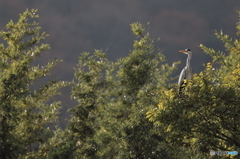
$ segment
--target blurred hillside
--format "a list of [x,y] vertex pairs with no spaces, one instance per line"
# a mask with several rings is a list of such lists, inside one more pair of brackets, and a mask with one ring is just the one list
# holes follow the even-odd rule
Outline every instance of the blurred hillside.
[[[128,55],[130,49],[132,49],[132,42],[134,38],[131,32],[129,24],[138,21],[146,26],[148,21],[151,24],[148,30],[154,39],[160,37],[161,39],[157,44],[163,51],[167,58],[169,63],[181,60],[180,68],[184,67],[186,56],[177,52],[180,49],[190,48],[193,53],[192,66],[195,72],[199,72],[202,68],[202,64],[210,60],[198,47],[201,43],[207,46],[215,48],[217,50],[224,50],[220,41],[217,40],[213,34],[215,29],[220,30],[230,35],[234,36],[235,32],[235,25],[238,19],[236,11],[240,9],[240,1],[230,1],[222,0],[202,1],[198,0],[194,1],[186,0],[179,1],[175,0],[164,1],[114,0],[116,1],[106,0],[94,0],[88,1],[78,0],[71,0],[67,1],[61,0],[53,0],[49,1],[45,0],[40,1],[28,0],[20,0],[16,1],[0,0],[0,28],[3,28],[10,19],[16,20],[19,14],[27,8],[35,8],[39,9],[40,18],[39,21],[41,27],[50,35],[45,42],[50,44],[52,49],[45,53],[38,61],[40,65],[45,63],[50,59],[56,58],[65,60],[54,69],[52,78],[57,78],[61,80],[73,80],[73,67],[75,67],[78,61],[78,57],[81,52],[91,52],[95,49],[101,49],[106,50],[111,61]],[[67,110],[69,106],[74,104],[69,98],[69,88],[63,91],[65,99],[61,98],[64,106],[63,112]],[[63,113],[63,118],[67,115]]]

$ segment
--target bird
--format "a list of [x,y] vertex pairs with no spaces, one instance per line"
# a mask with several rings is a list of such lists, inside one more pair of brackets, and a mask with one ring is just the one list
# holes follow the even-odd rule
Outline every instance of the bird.
[[190,49],[186,48],[188,49],[182,50],[180,50],[178,51],[188,55],[186,62],[186,65],[181,72],[178,80],[179,94],[180,94],[182,87],[182,86],[184,83],[184,79],[191,80],[193,77],[193,73],[190,63],[192,57],[192,53]]

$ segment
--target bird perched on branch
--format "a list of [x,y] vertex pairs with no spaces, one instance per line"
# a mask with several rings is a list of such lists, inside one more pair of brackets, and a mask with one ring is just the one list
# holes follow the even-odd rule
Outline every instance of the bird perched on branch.
[[191,57],[192,59],[192,54],[191,50],[187,48],[188,49],[178,51],[184,53],[188,55],[186,62],[186,65],[181,72],[179,78],[178,82],[179,90],[179,95],[183,86],[185,78],[187,80],[191,80],[193,78],[193,74],[192,69],[190,65]]

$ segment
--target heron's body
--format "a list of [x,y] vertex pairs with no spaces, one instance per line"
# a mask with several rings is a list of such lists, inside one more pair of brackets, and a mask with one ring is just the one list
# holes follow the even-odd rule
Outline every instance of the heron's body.
[[192,55],[192,53],[190,49],[185,49],[187,50],[181,50],[178,52],[182,52],[188,55],[186,63],[186,65],[182,71],[181,72],[180,76],[179,77],[178,84],[179,88],[179,92],[181,89],[181,85],[182,87],[183,81],[184,79],[191,80],[193,78],[193,74],[192,69],[190,63]]

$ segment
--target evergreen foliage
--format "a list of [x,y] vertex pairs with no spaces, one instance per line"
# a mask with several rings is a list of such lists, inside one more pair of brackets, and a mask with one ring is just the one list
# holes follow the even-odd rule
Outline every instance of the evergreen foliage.
[[39,43],[48,36],[45,32],[41,32],[37,22],[32,20],[34,18],[38,18],[37,10],[26,10],[24,13],[20,14],[20,19],[16,22],[10,21],[4,30],[0,31],[0,35],[7,44],[0,44],[0,114],[0,158],[3,159],[36,157],[35,153],[41,145],[48,141],[48,140],[52,135],[52,131],[46,126],[57,121],[59,112],[60,102],[49,102],[53,97],[54,95],[59,94],[59,89],[67,85],[68,84],[61,81],[60,82],[53,80],[45,84],[40,88],[32,91],[30,88],[34,83],[37,80],[50,74],[50,71],[60,60],[52,60],[46,65],[41,67],[37,66],[32,66],[34,59],[44,51],[51,47],[47,44]]

